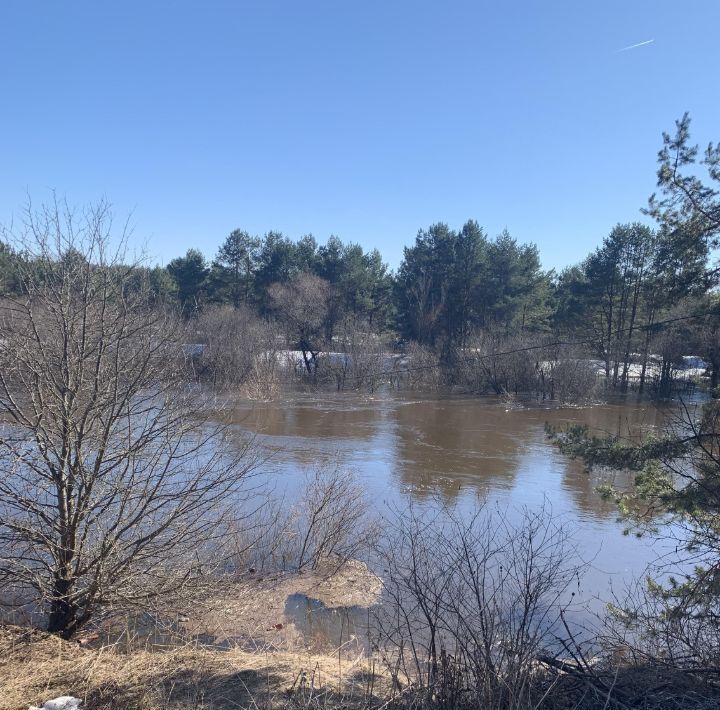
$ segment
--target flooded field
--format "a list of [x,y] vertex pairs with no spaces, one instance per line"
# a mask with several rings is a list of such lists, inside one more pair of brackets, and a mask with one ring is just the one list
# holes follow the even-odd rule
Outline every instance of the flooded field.
[[[603,500],[595,489],[603,480],[600,474],[586,472],[581,462],[569,460],[555,449],[545,434],[545,422],[557,425],[583,423],[599,434],[655,432],[670,424],[676,406],[628,399],[584,408],[555,408],[533,403],[508,403],[498,398],[408,396],[387,394],[370,398],[354,395],[302,395],[274,402],[237,405],[232,415],[239,429],[256,433],[258,442],[272,456],[263,469],[263,477],[292,501],[302,486],[306,469],[322,464],[337,465],[356,472],[380,516],[409,499],[421,506],[451,505],[468,511],[482,501],[510,519],[524,507],[534,509],[544,504],[572,530],[572,537],[589,568],[575,591],[578,605],[597,610],[632,578],[642,577],[645,568],[666,552],[659,543],[623,534],[624,526],[617,521],[613,503]],[[344,624],[314,600],[289,599],[286,613],[307,629],[323,633],[323,623],[302,616],[325,616],[330,627]],[[631,485],[631,477],[622,474],[613,480],[618,487]]]

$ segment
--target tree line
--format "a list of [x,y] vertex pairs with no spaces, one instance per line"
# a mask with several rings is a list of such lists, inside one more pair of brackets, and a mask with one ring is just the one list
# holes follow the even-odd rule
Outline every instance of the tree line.
[[[459,363],[473,354],[556,341],[576,341],[575,355],[594,360],[610,386],[625,391],[632,385],[643,391],[650,384],[666,394],[683,355],[698,355],[708,362],[712,388],[717,387],[720,370],[719,319],[715,289],[720,271],[709,266],[717,236],[717,216],[710,210],[696,210],[700,200],[711,200],[714,192],[695,177],[682,176],[679,171],[697,162],[698,147],[689,145],[689,116],[678,122],[676,136],[666,135],[659,155],[658,196],[653,195],[644,211],[656,224],[655,228],[639,222],[617,224],[587,258],[558,272],[543,269],[537,245],[518,242],[507,230],[492,238],[474,219],[455,229],[441,221],[419,231],[393,274],[379,252],[332,236],[322,245],[310,234],[294,240],[274,230],[258,237],[240,229],[232,230],[211,260],[194,248],[163,266],[138,266],[127,284],[155,304],[171,305],[196,326],[194,339],[201,343],[221,342],[217,329],[258,333],[269,323],[276,336],[285,336],[287,348],[302,352],[304,374],[317,377],[321,351],[357,352],[359,339],[381,338],[387,350],[413,350],[415,359],[437,361],[451,384],[458,380]],[[30,255],[4,241],[0,246],[0,287],[7,296],[22,292],[20,273],[29,266]],[[713,178],[712,147],[702,160]],[[534,364],[552,357],[553,353],[539,353]],[[533,380],[532,372],[512,381]],[[62,259],[81,258],[67,250]],[[499,391],[512,384],[495,384],[490,387]],[[260,338],[267,347],[268,333]]]

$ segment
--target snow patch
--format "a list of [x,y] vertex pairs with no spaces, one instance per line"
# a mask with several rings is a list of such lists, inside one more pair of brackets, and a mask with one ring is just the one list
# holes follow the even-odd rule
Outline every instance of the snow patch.
[[30,706],[29,710],[80,710],[82,703],[81,699],[70,696],[63,696],[47,701],[40,709],[36,706]]

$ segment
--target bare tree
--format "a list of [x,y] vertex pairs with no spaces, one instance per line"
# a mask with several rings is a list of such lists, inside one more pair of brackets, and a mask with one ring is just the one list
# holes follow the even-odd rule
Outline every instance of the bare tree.
[[377,542],[379,531],[378,521],[371,511],[370,501],[356,475],[333,461],[308,469],[303,477],[302,490],[296,501],[268,489],[260,489],[257,494],[264,499],[245,530],[239,526],[232,540],[236,550],[234,562],[236,568],[251,567],[263,570],[323,571],[332,573],[349,561],[366,558]]
[[489,329],[480,333],[477,338],[473,339],[471,348],[463,352],[460,378],[468,387],[477,391],[491,391],[499,395],[526,393],[533,392],[536,388],[538,376],[537,351],[529,351],[528,348],[537,344],[530,334],[522,333],[509,334],[502,331]]
[[24,295],[6,301],[0,322],[0,410],[4,424],[0,437],[0,590],[8,597],[44,613],[48,630],[69,639],[103,606],[154,605],[200,592],[213,575],[209,555],[216,550],[253,459],[247,445],[225,447],[225,427],[213,422],[211,404],[195,386],[187,384],[181,323],[166,311],[152,308],[136,277],[138,269],[126,263],[125,235],[114,241],[109,206],[102,202],[78,214],[56,201],[35,211],[28,205],[23,233],[11,235],[24,254],[21,276]]
[[318,358],[322,346],[325,324],[329,311],[331,288],[327,281],[311,273],[301,273],[296,275],[287,283],[276,283],[271,285],[269,289],[270,300],[280,322],[285,325],[288,337],[302,353],[304,364],[309,375],[316,375]]
[[298,546],[297,559],[297,568],[301,570],[309,566],[314,570],[323,560],[333,560],[339,564],[367,552],[374,539],[377,529],[369,513],[369,503],[362,488],[352,473],[337,466],[315,468],[307,474],[302,499],[298,510],[297,537]]
[[360,322],[356,319],[346,318],[341,323],[337,343],[341,352],[327,354],[327,368],[332,373],[338,391],[346,389],[365,390],[373,393],[384,379],[386,372],[387,347],[380,337],[371,331],[369,324]]
[[279,363],[274,330],[268,323],[262,320],[248,308],[223,305],[206,308],[198,318],[198,325],[207,348],[200,359],[200,374],[218,389],[242,389],[244,393],[254,399],[272,399],[277,390],[279,382]]
[[432,348],[411,341],[405,346],[403,355],[394,361],[392,373],[392,381],[398,389],[405,387],[412,390],[433,391],[440,389],[442,382],[439,358]]
[[[561,348],[553,357],[540,363],[538,369],[538,387],[542,393],[543,399],[547,396],[558,401],[563,404],[576,404],[589,401],[597,391],[599,374],[597,364],[585,357],[583,352],[572,348]],[[627,372],[624,381],[627,382]]]
[[538,658],[552,654],[548,649],[571,595],[570,588],[583,567],[574,551],[570,533],[559,525],[546,509],[522,511],[516,523],[505,514],[480,507],[469,514],[450,510],[420,512],[412,506],[390,515],[379,552],[384,572],[386,603],[376,611],[375,639],[399,688],[408,685],[419,694],[443,707],[539,708],[541,704],[534,678],[538,670]]

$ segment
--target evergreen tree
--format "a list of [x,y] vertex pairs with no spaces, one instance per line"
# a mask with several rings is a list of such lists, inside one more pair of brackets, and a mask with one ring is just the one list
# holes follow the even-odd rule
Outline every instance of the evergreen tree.
[[206,284],[209,272],[203,255],[197,249],[189,249],[184,256],[173,259],[167,266],[167,270],[175,282],[179,302],[183,310],[187,313],[197,308],[202,298],[203,290]]
[[262,313],[266,314],[271,310],[268,298],[268,288],[275,283],[286,283],[294,274],[298,273],[296,248],[294,243],[279,232],[270,231],[262,239],[258,255],[258,264],[255,277],[255,295]]
[[246,231],[234,230],[226,239],[219,249],[212,267],[213,294],[215,299],[222,302],[228,302],[236,307],[250,302],[253,290],[253,279],[258,259],[259,240],[250,236]]

